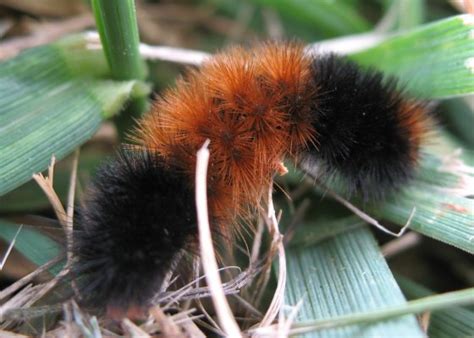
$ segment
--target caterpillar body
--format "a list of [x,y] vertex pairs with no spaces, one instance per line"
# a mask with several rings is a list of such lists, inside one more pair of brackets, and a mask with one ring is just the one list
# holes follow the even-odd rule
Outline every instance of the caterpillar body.
[[74,270],[80,277],[79,288],[88,304],[101,308],[116,309],[144,308],[159,289],[165,275],[173,265],[179,253],[196,245],[197,227],[193,187],[197,149],[209,138],[210,157],[208,179],[209,214],[213,231],[230,235],[239,224],[235,219],[249,217],[268,189],[282,161],[290,160],[323,180],[336,174],[342,178],[349,194],[361,196],[366,199],[380,198],[406,184],[414,174],[420,155],[420,147],[430,125],[429,110],[426,103],[409,97],[397,87],[397,81],[374,70],[364,70],[348,59],[335,55],[308,55],[301,44],[271,42],[251,48],[232,47],[207,60],[200,68],[191,70],[170,89],[154,102],[152,108],[139,122],[132,139],[140,146],[126,149],[99,170],[76,221],[79,227],[74,236]]

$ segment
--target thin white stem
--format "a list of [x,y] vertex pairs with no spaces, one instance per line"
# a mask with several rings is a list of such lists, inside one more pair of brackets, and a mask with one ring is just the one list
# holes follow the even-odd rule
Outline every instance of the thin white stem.
[[385,244],[381,247],[381,251],[385,258],[392,257],[417,245],[420,243],[422,237],[419,233],[415,232],[410,232],[403,236],[395,239]]
[[305,50],[309,55],[317,54],[333,52],[333,53],[344,54],[342,55],[353,53],[367,49],[374,46],[378,44],[388,37],[387,35],[379,33],[372,32],[370,33],[365,33],[353,35],[346,36],[339,38],[325,40],[321,42],[310,44],[306,46]]
[[210,153],[208,147],[210,141],[207,139],[203,146],[197,153],[196,178],[196,202],[198,221],[200,246],[201,260],[205,274],[207,283],[211,291],[212,299],[219,322],[227,337],[241,337],[241,333],[226,299],[221,279],[219,275],[217,262],[214,251],[209,222],[207,198],[207,171]]
[[[140,43],[139,50],[142,57],[149,60],[159,60],[192,65],[200,65],[205,60],[211,56],[211,54],[205,52],[194,50],[164,46],[153,46],[142,43]],[[101,49],[100,39],[97,32],[88,32],[86,36],[87,44],[87,48],[92,49]]]
[[255,232],[250,259],[250,266],[255,266],[258,260],[261,245],[263,236],[264,228],[264,224],[263,220],[259,217],[259,221],[256,233]]
[[19,234],[23,227],[23,224],[21,224],[13,238],[1,262],[0,263],[0,271],[2,270],[16,242],[16,240]]
[[325,187],[327,189],[327,193],[341,204],[353,212],[357,216],[368,223],[374,226],[378,229],[385,233],[389,234],[397,238],[402,236],[406,231],[409,227],[414,216],[416,212],[416,207],[413,208],[409,217],[405,225],[401,229],[400,231],[396,233],[389,230],[382,225],[375,219],[370,216],[342,197],[333,191]]
[[70,179],[68,195],[67,204],[67,211],[66,215],[67,219],[66,228],[66,235],[68,248],[67,257],[68,263],[70,263],[72,258],[73,232],[73,228],[74,206],[75,196],[77,177],[78,163],[80,151],[78,147],[74,153],[72,165],[72,169]]

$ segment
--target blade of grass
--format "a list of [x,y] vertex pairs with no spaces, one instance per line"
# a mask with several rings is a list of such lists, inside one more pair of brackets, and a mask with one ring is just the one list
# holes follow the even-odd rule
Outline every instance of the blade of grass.
[[[452,307],[445,310],[434,311],[431,315],[428,330],[428,336],[433,338],[440,337],[469,337],[474,331],[474,312],[470,310],[460,307]],[[402,290],[408,299],[416,299],[433,295],[434,292],[406,278],[397,275],[396,279]]]
[[[474,214],[473,201],[465,196],[474,194],[474,168],[470,167],[465,166],[463,162],[455,157],[447,158],[443,160],[436,156],[427,154],[423,160],[420,172],[415,181],[406,189],[383,204],[369,209],[369,213],[376,217],[385,219],[400,225],[404,224],[408,218],[412,209],[416,207],[417,211],[411,222],[410,229],[457,247],[470,253],[474,253],[473,239],[474,235]],[[464,166],[467,172],[462,172]],[[447,167],[447,163],[453,167]],[[472,172],[468,173],[469,167]]]
[[[413,230],[425,235],[454,246],[470,253],[474,253],[473,239],[474,235],[474,212],[473,201],[468,197],[474,195],[474,167],[468,166],[461,157],[464,153],[454,151],[446,143],[437,154],[445,154],[442,158],[430,149],[423,156],[418,174],[412,182],[400,192],[381,202],[366,204],[355,201],[355,205],[362,205],[363,210],[374,219],[381,220],[386,220],[403,227],[411,217],[409,229]],[[320,196],[325,194],[325,190],[317,186],[315,190]],[[327,185],[337,191],[338,187],[334,182]],[[302,180],[295,175],[288,179],[297,180]],[[305,237],[308,242],[313,236],[309,235]],[[416,208],[416,212],[412,215],[414,208]]]
[[[93,78],[105,74],[99,63],[95,74],[93,67],[85,67],[82,73],[77,73],[77,68],[70,68],[70,63],[81,59],[80,64],[87,65],[98,57],[96,52],[88,52],[82,49],[85,43],[73,39],[66,42],[40,47],[26,51],[15,58],[0,64],[0,118],[0,196],[31,179],[31,174],[45,170],[53,153],[59,160],[91,137],[98,128],[103,117],[108,117],[117,113],[129,97],[148,95],[148,88],[145,84],[135,81],[115,81]],[[77,55],[66,49],[83,51]],[[74,60],[69,60],[68,55],[74,55]],[[90,56],[91,60],[84,60]]]
[[[104,52],[113,77],[117,80],[144,80],[147,72],[145,64],[140,55],[139,48],[139,39],[134,0],[108,1],[110,0],[93,0],[91,2]],[[131,104],[124,113],[118,116],[116,120],[119,133],[123,136],[133,123],[133,118],[141,115],[148,107],[146,98],[140,97],[131,102]]]
[[[49,202],[40,188],[33,180],[0,197],[0,212],[18,213],[22,212],[27,213],[32,213],[49,208],[50,206]],[[79,177],[91,177],[97,167],[104,159],[108,155],[107,151],[100,149],[96,149],[92,147],[87,147],[81,152],[81,156],[78,170],[79,172]],[[70,157],[61,161],[55,165],[54,188],[61,201],[65,206],[71,169]]]
[[434,99],[446,98],[474,93],[474,73],[473,69],[474,51],[474,39],[472,32],[474,25],[474,15],[460,15],[425,25],[411,31],[401,33],[388,39],[377,46],[352,55],[352,59],[365,66],[374,66],[387,74],[391,74],[399,77],[404,85],[412,92],[422,97]]
[[113,77],[118,80],[132,80],[130,79],[144,80],[146,73],[146,68],[139,52],[139,39],[134,0],[111,1],[105,0],[91,0],[92,7],[96,20],[96,24],[100,35],[103,48]]
[[[407,304],[392,307],[371,312],[338,317],[326,320],[319,320],[303,323],[295,323],[292,327],[296,329],[294,333],[301,333],[316,330],[346,326],[354,324],[367,324],[375,321],[386,320],[394,317],[446,308],[459,305],[474,304],[474,288],[470,288],[462,290],[451,292],[439,295],[430,296],[420,299],[408,302]],[[382,337],[386,337],[390,334],[386,332]],[[404,335],[400,333],[399,337]]]
[[[303,303],[297,317],[297,321],[309,321],[318,318],[323,319],[372,310],[376,311],[380,308],[405,304],[405,300],[392,275],[369,229],[357,218],[351,217],[340,220],[308,224],[299,231],[310,233],[325,233],[316,244],[304,247],[299,246],[290,248],[287,252],[288,258],[288,286],[286,292],[286,303],[295,304],[302,299]],[[405,316],[380,323],[327,330],[310,335],[314,337],[390,336],[402,336],[419,337],[423,336],[413,316]],[[334,236],[329,234],[334,230]]]

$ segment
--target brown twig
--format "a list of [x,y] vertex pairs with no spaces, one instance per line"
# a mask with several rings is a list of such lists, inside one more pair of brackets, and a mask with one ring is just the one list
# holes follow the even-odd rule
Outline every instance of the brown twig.
[[51,162],[48,168],[48,176],[44,177],[42,173],[33,174],[33,178],[45,193],[53,208],[58,219],[67,235],[67,221],[66,212],[58,196],[54,190],[53,185],[54,176],[55,156],[53,155],[51,159]]
[[270,231],[273,235],[271,251],[277,250],[279,259],[278,280],[276,289],[270,305],[262,321],[257,325],[260,327],[264,327],[270,325],[276,318],[280,310],[284,300],[284,292],[286,284],[286,260],[285,249],[283,243],[283,235],[279,232],[278,221],[275,212],[272,196],[272,185],[270,185],[268,195],[268,214],[267,214]]

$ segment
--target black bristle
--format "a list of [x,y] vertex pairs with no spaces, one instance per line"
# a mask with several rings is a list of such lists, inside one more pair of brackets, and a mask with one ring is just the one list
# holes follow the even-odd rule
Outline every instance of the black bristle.
[[355,63],[337,55],[329,54],[314,58],[312,66],[313,78],[319,94],[313,108],[314,120],[314,127],[317,133],[317,144],[309,149],[303,157],[301,165],[304,169],[322,178],[340,177],[342,180],[346,194],[362,196],[365,200],[384,197],[388,193],[397,189],[413,176],[416,162],[410,157],[418,151],[418,145],[411,144],[410,133],[401,113],[403,101],[402,94],[398,91],[396,81],[392,78],[386,78],[379,72],[373,69],[363,70]]
[[99,169],[83,208],[79,210],[75,221],[76,227],[73,239],[73,251],[75,258],[72,272],[78,277],[77,283],[85,305],[102,309],[118,308],[124,310],[133,307],[145,307],[154,294],[158,292],[163,280],[180,251],[197,237],[197,224],[193,189],[189,186],[187,177],[177,171],[164,166],[162,160],[156,155],[140,150],[123,150],[117,158],[105,164]]

